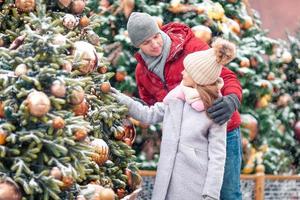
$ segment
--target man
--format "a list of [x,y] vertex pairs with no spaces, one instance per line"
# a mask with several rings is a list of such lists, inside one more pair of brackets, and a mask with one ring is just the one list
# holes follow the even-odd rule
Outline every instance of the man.
[[[178,23],[170,23],[164,26],[160,30],[155,20],[149,15],[145,13],[133,12],[128,20],[127,27],[128,33],[132,43],[136,47],[140,49],[135,55],[138,63],[136,67],[135,75],[139,93],[141,99],[149,105],[153,105],[156,101],[162,101],[169,91],[176,87],[182,81],[183,62],[184,58],[189,54],[196,51],[205,50],[209,48],[207,44],[196,37],[188,26]],[[224,86],[221,91],[223,96],[216,100],[211,108],[208,109],[209,116],[212,120],[221,125],[228,121],[227,132],[227,149],[224,179],[221,194],[221,199],[236,200],[241,199],[240,184],[240,172],[242,151],[241,148],[241,140],[239,126],[241,122],[238,110],[242,96],[242,89],[239,81],[234,73],[226,67],[222,67],[221,77],[224,79]]]

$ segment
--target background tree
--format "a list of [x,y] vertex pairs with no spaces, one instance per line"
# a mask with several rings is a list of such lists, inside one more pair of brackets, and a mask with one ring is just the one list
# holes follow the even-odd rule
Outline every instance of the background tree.
[[[294,85],[294,81],[298,80],[295,76],[296,67],[287,67],[280,71],[279,66],[296,65],[297,61],[297,55],[294,41],[290,48],[282,46],[281,41],[277,41],[267,37],[267,32],[262,29],[258,13],[252,9],[247,0],[190,0],[186,1],[176,0],[168,1],[138,0],[106,1],[108,0],[96,1],[90,0],[91,9],[102,17],[101,23],[105,24],[97,33],[101,36],[109,35],[105,50],[113,71],[117,72],[113,82],[114,86],[127,93],[137,96],[137,91],[132,89],[136,62],[133,56],[135,49],[131,46],[125,26],[129,15],[134,11],[147,12],[155,18],[159,26],[175,21],[185,23],[191,27],[196,36],[210,44],[215,37],[221,36],[235,43],[238,47],[237,58],[227,66],[237,74],[243,88],[243,101],[240,109],[242,120],[242,131],[243,135],[244,159],[243,173],[254,173],[256,165],[261,169],[263,163],[267,173],[294,173],[299,170],[296,147],[299,143],[294,137],[293,128],[297,114],[297,102],[292,109],[293,104],[287,104],[296,98],[290,92],[299,92],[299,87]],[[278,102],[280,98],[287,102],[285,106]],[[283,77],[293,77],[289,84]],[[159,130],[152,126],[150,132]],[[121,78],[117,77],[118,71],[122,74]],[[141,145],[136,147],[140,150]],[[143,138],[138,141],[145,141]],[[141,159],[146,158],[142,155]]]

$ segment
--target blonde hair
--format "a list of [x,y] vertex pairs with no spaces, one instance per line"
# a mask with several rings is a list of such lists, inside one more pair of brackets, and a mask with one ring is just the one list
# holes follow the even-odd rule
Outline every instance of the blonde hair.
[[195,88],[196,88],[204,105],[206,111],[209,107],[211,107],[213,103],[219,96],[219,92],[220,88],[219,86],[219,82],[218,80],[213,83],[214,84],[205,85],[201,85],[197,84]]

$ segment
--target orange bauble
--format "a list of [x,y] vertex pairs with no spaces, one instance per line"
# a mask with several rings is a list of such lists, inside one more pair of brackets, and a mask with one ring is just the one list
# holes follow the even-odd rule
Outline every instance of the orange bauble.
[[6,144],[7,132],[1,129],[0,130],[0,145],[5,145]]
[[79,129],[77,130],[76,131],[74,135],[75,137],[76,142],[77,141],[84,141],[88,134],[86,130],[84,129]]
[[126,72],[122,71],[117,71],[115,77],[116,81],[120,82],[124,81],[127,74]]
[[83,16],[83,18],[82,16],[79,23],[81,27],[85,27],[89,25],[90,23],[90,21],[88,17],[87,16]]
[[242,58],[241,58],[240,62],[240,66],[243,67],[250,67],[250,60],[248,58],[244,57]]
[[244,22],[242,28],[244,29],[248,29],[252,27],[253,25],[253,19],[249,16],[248,15],[243,18],[244,20]]
[[111,88],[111,86],[109,82],[103,82],[100,86],[100,90],[104,93],[109,93]]
[[76,116],[81,116],[79,115],[84,116],[87,114],[87,113],[89,109],[89,105],[84,99],[81,103],[73,107],[73,111],[75,115]]
[[52,121],[52,127],[55,129],[61,129],[65,127],[65,122],[63,118],[59,117],[55,117]]
[[71,176],[63,176],[62,180],[63,184],[62,189],[69,189],[74,183],[74,178]]

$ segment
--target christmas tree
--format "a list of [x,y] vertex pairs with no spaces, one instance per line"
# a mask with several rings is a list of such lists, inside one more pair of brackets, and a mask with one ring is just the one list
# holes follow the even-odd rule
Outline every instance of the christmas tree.
[[[287,65],[296,66],[298,56],[294,41],[290,48],[276,56],[283,49],[281,42],[267,37],[267,31],[263,30],[258,13],[252,9],[247,0],[193,0],[189,1],[173,0],[168,3],[159,1],[145,0],[126,0],[114,2],[106,0],[99,1],[91,1],[91,8],[103,18],[101,29],[96,32],[102,36],[109,35],[106,55],[110,58],[112,70],[121,72],[122,78],[115,76],[114,85],[124,92],[137,96],[137,92],[132,90],[134,75],[134,68],[136,64],[133,55],[136,49],[131,46],[126,29],[127,19],[131,12],[136,11],[149,13],[155,18],[159,26],[174,21],[185,23],[191,27],[196,36],[210,44],[215,37],[221,36],[235,43],[238,47],[237,58],[227,66],[237,74],[243,88],[243,101],[240,109],[242,120],[241,130],[243,134],[244,160],[243,173],[253,173],[257,170],[264,170],[268,173],[276,174],[281,173],[294,173],[299,170],[298,160],[299,154],[295,149],[299,143],[294,138],[293,127],[295,123],[295,116],[299,116],[299,109],[295,103],[294,108],[283,106],[278,102],[278,97],[285,100],[291,92],[298,92],[299,88],[293,85],[296,79],[295,67],[287,67]],[[293,81],[287,82],[282,77],[292,77]],[[282,65],[286,66],[285,70],[277,69]],[[153,129],[149,131],[157,131]]]
[[135,136],[134,129],[127,123],[126,116],[127,109],[117,104],[109,94],[110,90],[109,80],[114,74],[107,71],[105,58],[100,44],[101,38],[93,31],[99,24],[99,18],[94,15],[88,15],[89,10],[85,5],[85,1],[20,1],[6,1],[1,3],[1,16],[0,81],[0,192],[0,198],[27,199],[91,199],[95,198],[120,199],[133,191],[140,185],[141,179],[137,173],[134,152],[131,148]]

